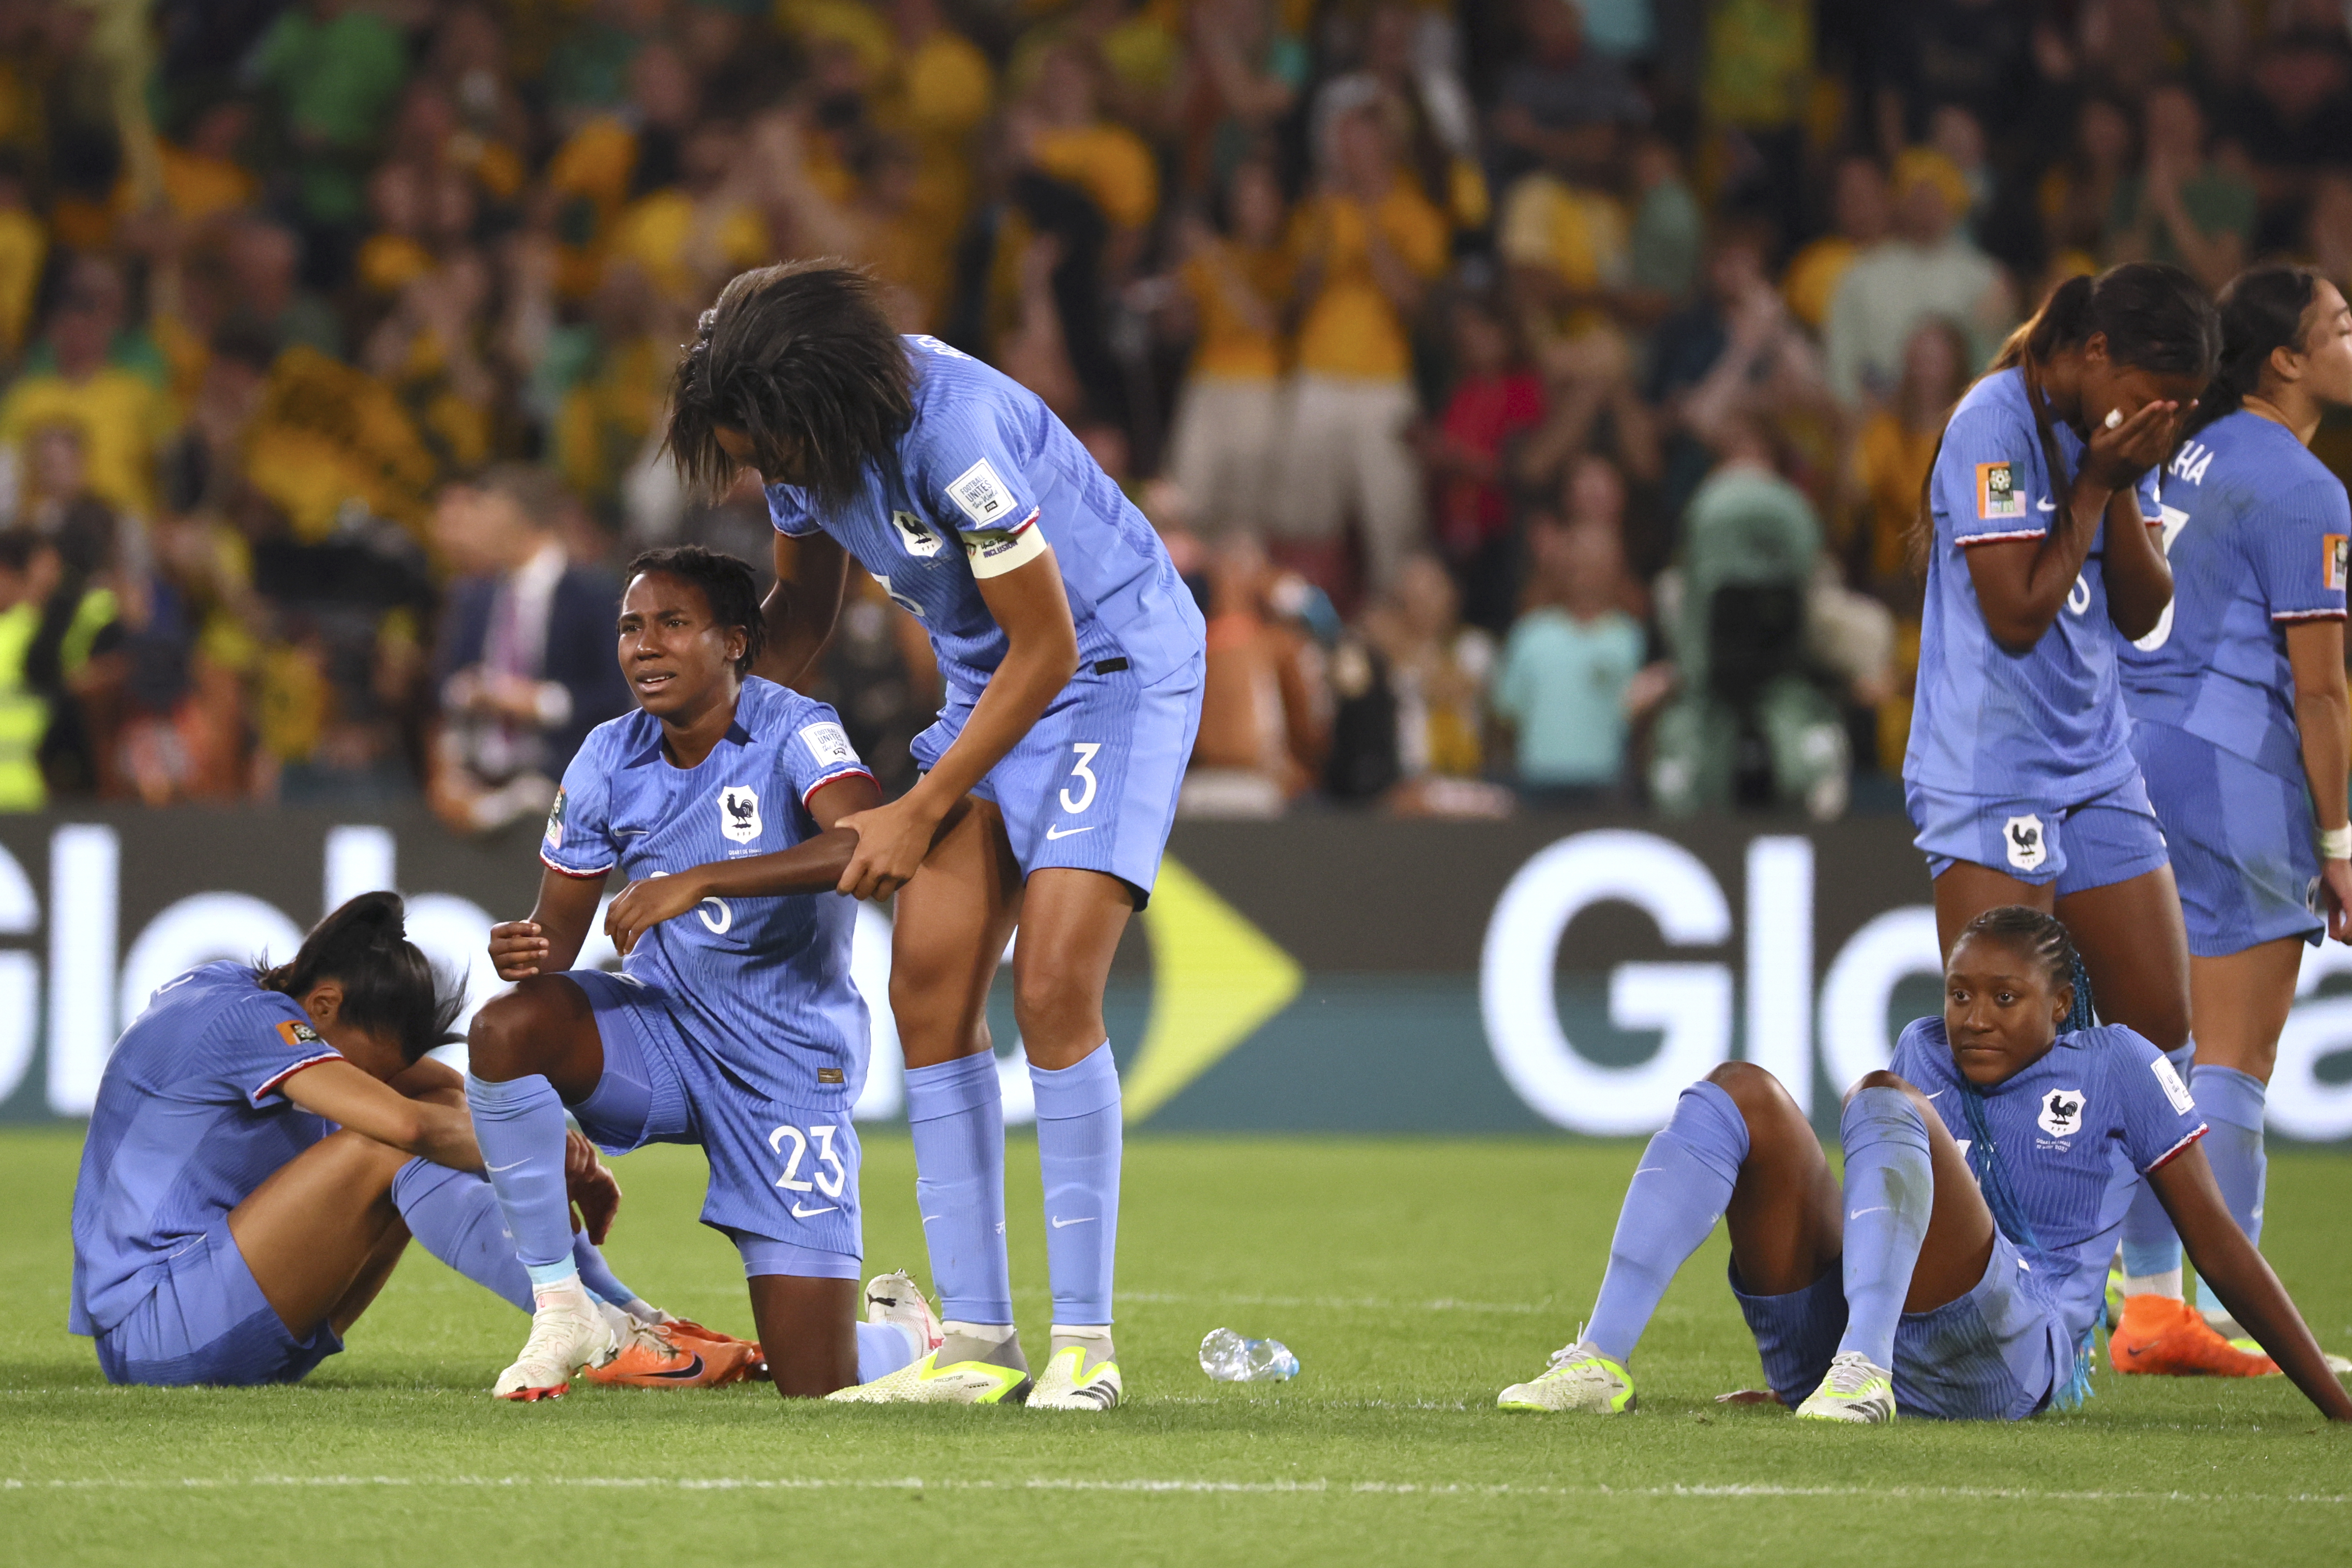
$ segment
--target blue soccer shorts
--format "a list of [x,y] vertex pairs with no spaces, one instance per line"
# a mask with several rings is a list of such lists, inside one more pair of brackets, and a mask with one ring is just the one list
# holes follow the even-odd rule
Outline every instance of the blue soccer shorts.
[[709,1188],[701,1218],[734,1240],[749,1276],[773,1274],[856,1280],[861,1276],[862,1232],[858,1190],[860,1147],[848,1108],[809,1108],[764,1098],[694,1042],[695,1023],[656,989],[629,977],[599,970],[573,970],[564,976],[588,995],[605,1056],[603,1076],[589,1097],[570,1108],[584,1134],[609,1154],[624,1154],[653,1143],[699,1144],[709,1164]]
[[[1998,1233],[1983,1279],[1965,1295],[1927,1312],[1902,1314],[1895,1340],[1894,1387],[1899,1413],[1937,1419],[2017,1420],[2038,1414],[2073,1377],[2074,1350],[2062,1318],[2032,1284],[2024,1259],[2011,1241]],[[1803,1291],[1775,1296],[1754,1296],[1743,1291],[1735,1265],[1729,1281],[1759,1352],[1767,1381],[1783,1403],[1792,1409],[1816,1390],[1829,1370],[1848,1321],[1841,1272],[1835,1268]]]
[[306,1337],[294,1336],[268,1304],[231,1234],[225,1211],[198,1237],[170,1254],[152,1292],[116,1324],[94,1336],[99,1364],[109,1383],[165,1386],[201,1385],[248,1385],[299,1382],[322,1361],[343,1349],[341,1341],[325,1322]]
[[1953,794],[1906,782],[1906,807],[1916,831],[1914,844],[1926,854],[1932,879],[1960,862],[1982,865],[2036,886],[2054,883],[2057,897],[2129,881],[2168,863],[2166,838],[2142,780],[2135,776],[2093,799],[2070,803],[2035,797],[2000,799]]
[[2131,744],[2169,845],[2191,954],[2217,958],[2280,938],[2295,937],[2318,946],[2326,923],[2315,912],[2320,868],[2308,788],[2301,775],[2288,779],[2170,725],[2143,721],[2135,723]]
[[[986,777],[974,793],[995,803],[1003,815],[1013,852],[1024,876],[1051,866],[1112,874],[1129,885],[1141,909],[1154,884],[1201,717],[1204,655],[1195,654],[1181,670],[1150,685],[1139,682],[1121,659],[1084,665],[1030,730]],[[921,768],[930,769],[962,731],[977,695],[953,691],[939,719],[913,740],[912,752]]]

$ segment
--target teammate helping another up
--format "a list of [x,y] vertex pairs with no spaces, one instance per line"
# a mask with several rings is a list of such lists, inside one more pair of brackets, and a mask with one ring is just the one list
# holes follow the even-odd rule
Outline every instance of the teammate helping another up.
[[[1151,527],[1040,400],[1004,376],[934,340],[895,335],[862,273],[818,261],[739,275],[705,316],[674,381],[668,445],[683,474],[705,487],[724,486],[745,465],[762,476],[775,529],[776,587],[766,605],[777,678],[796,680],[833,632],[852,555],[927,630],[949,690],[941,717],[914,743],[924,777],[899,800],[838,819],[857,839],[838,888],[861,898],[897,896],[891,1001],[904,1051],[919,1203],[948,1337],[912,1368],[841,1396],[1107,1410],[1122,1394],[1110,1332],[1121,1140],[1119,1085],[1102,1017],[1103,990],[1120,933],[1153,886],[1200,716],[1203,621]],[[988,989],[1016,925],[1015,1011],[1034,1090],[1054,1312],[1050,1360],[1033,1388],[1013,1326],[1003,1218],[1002,1098],[984,1013]]]
[[[2186,924],[2196,1059],[2189,1082],[2213,1131],[2206,1145],[2220,1190],[2240,1227],[2259,1243],[2265,1174],[2263,1125],[2267,1084],[2294,994],[2304,943],[2352,935],[2352,833],[2347,827],[2347,774],[2352,731],[2345,670],[2347,544],[2352,523],[2344,486],[2306,449],[2326,407],[2352,404],[2352,312],[2335,285],[2305,269],[2269,266],[2241,276],[2222,295],[2223,358],[2163,476],[2164,540],[2176,587],[2171,608],[2153,631],[2121,651],[2124,699],[2133,719],[2132,746],[2168,842]],[[2151,1255],[2132,1259],[2129,1272],[2157,1288],[2126,1297],[2112,1354],[2119,1371],[2142,1369],[2133,1347],[2184,1316],[2178,1243],[2158,1231]],[[2203,1316],[2231,1337],[2241,1331],[2206,1288]]]
[[2178,1227],[2200,1271],[2326,1417],[2352,1421],[2352,1404],[2280,1283],[2227,1211],[2197,1142],[2207,1128],[2170,1062],[2126,1026],[2088,1027],[2066,928],[2039,910],[2007,905],[1980,915],[1961,929],[1947,964],[1944,1013],[1905,1030],[1888,1070],[1865,1074],[1847,1096],[1841,1119],[1844,1179],[1834,1176],[1803,1113],[1772,1074],[1748,1062],[1728,1062],[1684,1092],[1668,1124],[1645,1148],[1625,1198],[1591,1322],[1538,1377],[1502,1392],[1503,1408],[1617,1414],[1634,1406],[1631,1355],[1673,1276],[1723,1218],[1729,1223],[1731,1283],[1776,1396],[1803,1418],[1884,1424],[1903,1411],[1945,1419],[2021,1419],[2088,1392],[2087,1354],[2117,1232],[2135,1189],[2145,1178]]

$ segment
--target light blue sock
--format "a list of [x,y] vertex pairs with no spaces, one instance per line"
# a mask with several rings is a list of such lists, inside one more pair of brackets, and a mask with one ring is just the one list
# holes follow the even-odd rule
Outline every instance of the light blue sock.
[[[2195,1065],[2189,1075],[2192,1095],[2210,1129],[2202,1143],[2226,1207],[2250,1241],[2260,1245],[2266,1177],[2263,1128],[2266,1086],[2259,1080],[2242,1071],[2215,1064]],[[2200,1276],[2199,1286],[2200,1305],[2210,1309],[2226,1311]]]
[[1600,1294],[1582,1339],[1615,1361],[1627,1362],[1676,1270],[1710,1234],[1727,1206],[1749,1148],[1748,1124],[1727,1091],[1703,1080],[1682,1092],[1665,1127],[1654,1136],[1641,1156],[1623,1201]]
[[625,1309],[638,1299],[635,1291],[619,1280],[600,1250],[583,1231],[572,1234],[572,1257],[583,1284],[593,1295],[614,1306]]
[[519,1257],[535,1287],[556,1284],[577,1277],[564,1173],[567,1128],[562,1101],[544,1075],[530,1074],[509,1082],[491,1082],[467,1075],[467,1096],[478,1145]]
[[[2170,1218],[2145,1178],[2139,1181],[2119,1233],[2125,1274],[2138,1277],[2159,1275],[2181,1270],[2183,1250]],[[2185,1080],[2193,1073],[2194,1041],[2165,1054]]]
[[415,1239],[441,1262],[529,1313],[533,1310],[531,1282],[515,1252],[495,1191],[484,1177],[416,1158],[402,1167],[394,1179],[390,1196]]
[[918,1165],[917,1194],[942,1318],[982,1324],[1008,1324],[1013,1322],[1004,1227],[1003,1109],[995,1058],[984,1052],[907,1071],[906,1092],[909,1128]]
[[1028,1066],[1035,1097],[1037,1138],[1048,1228],[1046,1242],[1055,1326],[1111,1324],[1122,1144],[1122,1107],[1115,1059],[1107,1040],[1066,1070],[1047,1070]]
[[858,1379],[861,1384],[872,1382],[911,1364],[922,1352],[916,1346],[914,1334],[896,1323],[858,1322],[856,1326],[858,1353]]
[[1847,1324],[1838,1352],[1859,1352],[1876,1367],[1892,1370],[1895,1333],[1932,1211],[1934,1183],[1928,1133],[1916,1105],[1902,1089],[1872,1086],[1854,1092],[1843,1111],[1840,1131],[1844,1155],[1843,1293],[1847,1302]]

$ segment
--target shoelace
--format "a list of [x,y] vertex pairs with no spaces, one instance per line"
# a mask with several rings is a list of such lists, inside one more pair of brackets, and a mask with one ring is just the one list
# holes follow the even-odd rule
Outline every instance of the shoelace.
[[[574,1322],[583,1321],[581,1314],[566,1312],[534,1312],[531,1330],[518,1361],[518,1364],[537,1361],[554,1365],[560,1359],[556,1354],[560,1341],[566,1336],[566,1328],[560,1325],[560,1319]],[[567,1375],[575,1369],[570,1364],[556,1365],[557,1375]]]
[[1828,1375],[1831,1390],[1841,1396],[1850,1397],[1861,1394],[1876,1375],[1868,1363],[1856,1354],[1836,1357]]

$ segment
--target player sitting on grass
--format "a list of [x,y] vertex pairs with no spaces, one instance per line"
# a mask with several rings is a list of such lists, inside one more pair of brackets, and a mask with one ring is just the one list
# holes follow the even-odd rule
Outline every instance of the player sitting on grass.
[[1864,1074],[1844,1103],[1843,1188],[1798,1105],[1767,1071],[1730,1062],[1684,1092],[1667,1125],[1646,1146],[1625,1199],[1592,1322],[1539,1377],[1503,1391],[1503,1408],[1622,1413],[1635,1403],[1628,1360],[1673,1275],[1724,1216],[1730,1222],[1730,1280],[1775,1393],[1801,1417],[1865,1423],[1893,1421],[1899,1407],[1937,1418],[2021,1419],[2087,1393],[2088,1347],[2118,1226],[2143,1174],[2162,1201],[2199,1270],[2248,1330],[2329,1419],[2352,1420],[2352,1404],[2273,1272],[2229,1215],[2197,1140],[2207,1129],[2171,1063],[2128,1027],[2087,1025],[2085,988],[2066,928],[2053,916],[2015,904],[1986,911],[1965,926],[1947,964],[1944,1017],[1916,1020],[1902,1033],[1890,1070]]
[[[442,1041],[459,1004],[405,936],[402,899],[383,891],[354,898],[319,924],[289,964],[259,969],[226,961],[202,966],[163,986],[110,1056],[89,1124],[72,1208],[71,1332],[94,1336],[100,1364],[110,1382],[169,1385],[297,1382],[330,1354],[383,1286],[412,1236],[452,1268],[529,1312],[531,1287],[501,1224],[468,1122],[458,1074],[424,1053]],[[711,1383],[742,1376],[754,1353],[698,1345],[685,1354],[648,1322],[661,1316],[614,1278],[587,1235],[567,1235],[571,1254],[601,1298],[595,1309],[620,1349],[594,1375],[606,1382]],[[576,1200],[600,1239],[618,1206],[620,1190],[581,1140],[563,1173],[566,1205]],[[677,1376],[698,1352],[702,1372]]]
[[[868,1322],[855,1322],[862,1249],[853,1107],[866,1076],[870,1021],[848,973],[855,905],[834,891],[857,840],[840,820],[879,804],[878,789],[829,707],[747,673],[761,652],[764,626],[751,568],[726,555],[690,546],[648,552],[632,563],[619,618],[619,660],[641,711],[598,727],[569,766],[542,841],[543,884],[530,919],[493,927],[489,955],[515,990],[485,1005],[472,1025],[467,1100],[518,1252],[538,1291],[530,1338],[493,1392],[526,1401],[561,1395],[575,1369],[604,1355],[606,1333],[569,1248],[562,1177],[567,1103],[590,1138],[615,1152],[661,1141],[701,1144],[710,1166],[703,1219],[737,1244],[773,1381],[782,1395],[818,1396],[900,1369],[938,1346],[938,1319],[905,1275],[885,1275],[867,1287]],[[609,908],[605,926],[625,958],[622,974],[572,968],[615,865],[633,880]]]

